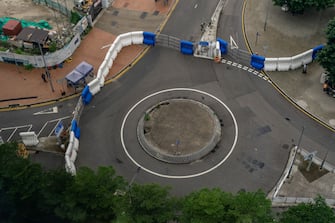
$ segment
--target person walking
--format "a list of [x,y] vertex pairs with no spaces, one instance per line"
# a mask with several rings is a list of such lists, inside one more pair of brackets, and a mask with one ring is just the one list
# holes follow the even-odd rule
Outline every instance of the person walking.
[[43,73],[42,72],[41,77],[45,83],[46,82],[47,82],[45,73]]

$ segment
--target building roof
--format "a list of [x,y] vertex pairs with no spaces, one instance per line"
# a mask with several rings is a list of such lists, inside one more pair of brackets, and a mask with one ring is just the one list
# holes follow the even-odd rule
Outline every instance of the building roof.
[[27,28],[23,28],[21,32],[17,35],[16,39],[18,40],[22,40],[26,42],[28,42],[40,44],[44,44],[48,37],[48,33],[50,32],[41,29],[26,27]]

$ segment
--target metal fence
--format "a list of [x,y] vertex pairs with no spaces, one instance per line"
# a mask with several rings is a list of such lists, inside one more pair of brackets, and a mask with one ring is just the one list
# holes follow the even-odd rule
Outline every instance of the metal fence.
[[68,17],[72,16],[71,15],[71,10],[69,10],[66,6],[66,1],[63,2],[65,2],[65,6],[59,3],[58,0],[57,1],[57,2],[50,0],[31,0],[36,4],[45,5],[50,8],[60,12]]
[[232,60],[236,62],[241,63],[241,64],[249,66],[250,65],[250,61],[251,55],[248,51],[236,48],[234,49],[229,49],[228,52],[227,57]]
[[156,45],[162,46],[178,50],[180,49],[180,39],[176,38],[177,37],[170,36],[163,34],[161,34],[156,37]]

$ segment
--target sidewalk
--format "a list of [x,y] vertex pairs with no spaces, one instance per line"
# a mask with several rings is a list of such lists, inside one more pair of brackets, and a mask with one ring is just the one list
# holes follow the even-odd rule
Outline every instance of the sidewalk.
[[[266,57],[287,57],[296,55],[326,42],[324,31],[329,20],[332,19],[335,13],[335,8],[328,9],[324,11],[318,12],[314,10],[306,11],[304,15],[299,15],[293,16],[291,13],[283,12],[279,6],[273,6],[272,0],[259,0],[255,1],[249,0],[246,4],[244,18],[246,35],[250,46],[253,52]],[[323,92],[320,77],[323,70],[315,61],[308,65],[307,74],[302,74],[302,68],[293,71],[283,72],[267,72],[267,74],[280,90],[304,111],[311,114],[330,126],[335,127],[335,98],[330,97]],[[294,202],[302,198],[314,198],[319,194],[328,199],[335,199],[335,174],[330,172],[322,176],[321,175],[312,180],[308,180],[304,175],[304,168],[298,168],[302,162],[301,158],[296,160],[290,179],[286,180],[279,192],[277,196],[281,198],[285,197]],[[320,172],[317,167],[315,172]]]
[[[261,0],[255,1],[249,0],[246,5],[244,18],[246,35],[250,46],[253,52],[266,57],[290,57],[306,51],[326,42],[326,39],[324,31],[329,20],[332,19],[335,13],[335,8],[333,8],[318,12],[315,10],[306,11],[303,15],[293,15],[287,12],[283,12],[279,6],[274,6],[271,0]],[[271,79],[287,96],[304,110],[316,117],[323,122],[335,128],[335,99],[325,94],[322,89],[322,85],[320,82],[321,73],[325,71],[319,66],[316,61],[308,65],[307,74],[302,74],[302,68],[293,71],[283,72],[266,72]]]
[[[175,4],[175,0],[170,0],[167,6],[163,0],[157,2],[153,1],[141,0],[134,1],[128,0],[115,0],[112,6],[105,10],[94,27],[87,36],[85,36],[79,47],[72,56],[72,62],[64,64],[63,68],[53,69],[49,70],[52,78],[52,82],[55,91],[52,93],[50,83],[45,83],[41,77],[45,69],[34,69],[30,71],[25,70],[23,66],[17,66],[12,64],[0,63],[0,71],[1,69],[0,81],[1,85],[0,90],[0,109],[5,110],[10,106],[23,106],[57,100],[68,97],[75,94],[74,89],[66,86],[65,76],[83,60],[93,65],[95,75],[109,48],[108,47],[120,33],[142,30],[154,32],[158,29],[165,19],[173,5]],[[110,79],[122,71],[138,57],[145,48],[145,46],[139,45],[132,45],[122,49],[115,61],[106,79]],[[132,21],[134,22],[123,23],[121,25],[119,21]],[[110,24],[117,24],[112,27],[106,25],[106,21]],[[61,95],[61,91],[65,91],[65,96]],[[142,15],[140,22],[138,17]],[[114,10],[119,12],[113,14]]]

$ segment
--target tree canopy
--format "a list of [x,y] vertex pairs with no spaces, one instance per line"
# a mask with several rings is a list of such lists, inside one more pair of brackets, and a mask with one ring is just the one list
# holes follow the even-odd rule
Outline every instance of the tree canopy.
[[[17,144],[2,144],[0,148],[0,222],[23,222],[27,223],[34,222],[55,222],[59,223],[66,222],[104,222],[165,223],[171,221],[183,223],[228,223],[232,222],[243,223],[258,223],[275,222],[271,210],[271,203],[262,191],[251,192],[241,191],[235,194],[224,192],[218,188],[195,191],[183,197],[177,198],[170,195],[170,188],[154,184],[144,185],[127,183],[122,177],[116,175],[115,170],[111,167],[100,167],[95,171],[86,167],[79,168],[76,177],[66,173],[64,169],[50,170],[45,170],[39,165],[17,155]],[[297,205],[280,214],[277,222],[282,223],[294,222],[319,223],[335,222],[335,214],[322,197],[317,197],[314,203]]]
[[320,52],[318,52],[317,56],[317,60],[323,68],[327,71],[328,77],[332,83],[335,83],[335,65],[334,67],[335,61],[335,18],[331,20],[330,20],[327,26],[326,31],[327,43]]
[[315,8],[318,10],[323,10],[327,8],[332,7],[334,6],[335,0],[273,0],[274,5],[280,6],[283,7],[283,6],[287,7],[288,11],[295,13],[301,14],[302,13],[307,9],[311,8]]
[[335,222],[335,216],[333,211],[326,203],[324,199],[319,196],[320,197],[318,197],[314,199],[314,203],[303,203],[299,204],[296,206],[291,207],[286,211],[283,213],[280,219],[280,223],[292,223],[290,222],[299,223],[331,223]]

